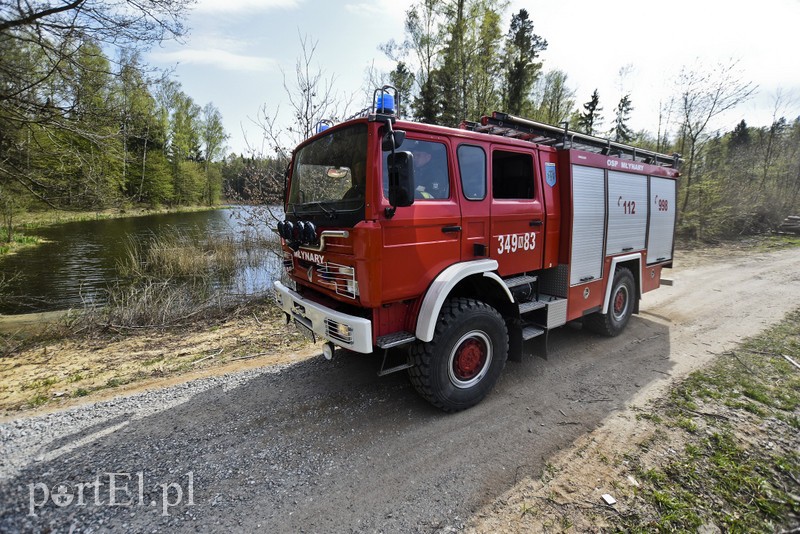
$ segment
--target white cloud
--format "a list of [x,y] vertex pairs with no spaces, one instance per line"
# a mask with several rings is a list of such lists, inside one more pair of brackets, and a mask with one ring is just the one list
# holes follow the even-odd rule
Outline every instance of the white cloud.
[[199,0],[195,8],[199,12],[209,13],[248,12],[261,12],[273,9],[294,9],[300,6],[303,0]]
[[153,60],[165,63],[172,63],[202,65],[207,65],[226,70],[237,71],[252,71],[261,72],[270,70],[277,64],[273,59],[262,57],[237,54],[228,51],[215,48],[205,49],[187,49],[168,52],[157,52],[150,54]]
[[405,12],[408,7],[405,2],[399,2],[392,0],[376,0],[378,1],[346,4],[345,9],[352,14],[365,16],[373,19],[377,21],[388,18],[390,19],[403,21],[405,18]]

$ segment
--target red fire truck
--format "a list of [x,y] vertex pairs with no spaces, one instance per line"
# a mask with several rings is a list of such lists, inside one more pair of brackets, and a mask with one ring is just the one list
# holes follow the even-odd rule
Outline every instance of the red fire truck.
[[[394,95],[385,87],[375,93],[377,104],[360,116],[326,128],[296,147],[287,175],[284,219],[278,225],[290,287],[279,281],[274,283],[276,298],[286,317],[309,335],[327,341],[323,353],[329,358],[337,346],[359,353],[383,355],[380,375],[407,369],[413,385],[424,398],[445,411],[458,411],[478,403],[491,390],[508,359],[520,359],[526,340],[546,340],[549,330],[580,319],[585,327],[611,337],[620,333],[637,310],[642,294],[660,287],[662,270],[672,266],[679,156],[660,154],[497,112],[477,123],[465,122],[457,129],[400,120],[394,113]],[[406,358],[398,366],[387,363],[399,353]]]

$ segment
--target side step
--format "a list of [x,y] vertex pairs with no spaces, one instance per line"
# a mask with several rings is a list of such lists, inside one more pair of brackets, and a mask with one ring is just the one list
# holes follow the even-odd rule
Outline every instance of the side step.
[[522,315],[538,309],[544,308],[548,304],[546,302],[533,300],[533,301],[524,302],[519,304],[519,311],[520,315]]
[[406,344],[412,342],[416,339],[415,335],[405,331],[401,331],[378,338],[376,344],[380,349],[387,349]]
[[381,367],[377,374],[381,377],[386,375],[413,367],[413,365],[407,362],[392,367],[386,368],[390,348],[401,346],[412,342],[416,340],[416,336],[408,332],[401,331],[378,338],[376,345],[384,351]]
[[527,341],[534,338],[542,335],[546,333],[546,330],[537,326],[532,325],[528,325],[523,327],[522,334],[523,340]]
[[534,283],[538,280],[537,276],[526,275],[514,276],[516,277],[508,278],[503,280],[506,285],[510,288],[517,287],[526,284],[530,284]]

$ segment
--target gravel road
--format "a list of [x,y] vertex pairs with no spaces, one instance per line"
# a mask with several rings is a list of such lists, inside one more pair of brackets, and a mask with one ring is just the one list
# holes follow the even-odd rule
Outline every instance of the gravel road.
[[607,416],[632,401],[658,394],[672,378],[685,375],[713,356],[779,319],[800,302],[800,249],[766,254],[718,251],[708,255],[680,253],[674,273],[675,284],[645,296],[641,315],[634,317],[625,333],[614,339],[599,338],[571,325],[551,333],[549,358],[530,357],[509,363],[494,392],[478,407],[449,416],[430,407],[416,395],[403,373],[377,378],[378,360],[339,352],[330,363],[319,357],[288,366],[259,369],[203,379],[40,416],[0,423],[0,531],[117,532],[233,531],[300,532],[423,532],[460,530],[474,512],[526,475],[539,476],[549,455],[601,424]]

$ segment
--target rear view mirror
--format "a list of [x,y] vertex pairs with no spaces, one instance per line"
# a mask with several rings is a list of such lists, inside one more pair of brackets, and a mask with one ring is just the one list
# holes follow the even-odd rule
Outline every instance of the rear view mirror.
[[347,168],[334,168],[332,167],[327,169],[326,173],[327,177],[334,179],[341,179],[347,176],[349,171]]
[[411,152],[396,152],[388,155],[387,159],[389,180],[389,202],[394,207],[406,207],[412,205],[414,201],[414,177],[413,156]]
[[382,150],[387,152],[392,151],[399,148],[405,140],[406,136],[406,132],[402,130],[395,130],[397,131],[390,130],[385,133],[382,139]]

